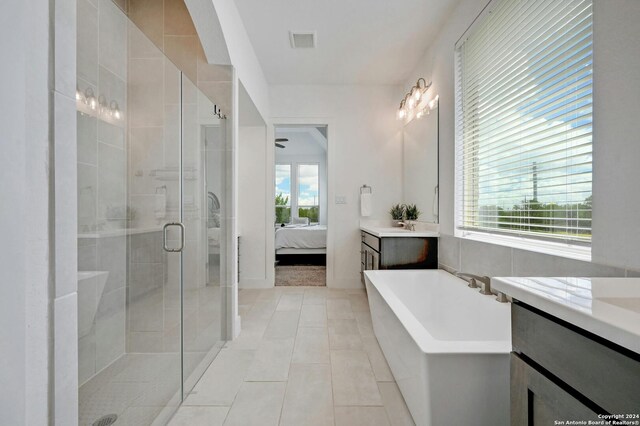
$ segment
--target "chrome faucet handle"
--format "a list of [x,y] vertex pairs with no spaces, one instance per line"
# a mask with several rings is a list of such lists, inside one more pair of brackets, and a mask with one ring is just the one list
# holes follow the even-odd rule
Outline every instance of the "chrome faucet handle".
[[459,272],[455,272],[455,276],[460,278],[468,282],[468,287],[473,288],[478,288],[478,286],[477,281],[481,279],[482,278],[478,276],[473,274]]
[[481,285],[480,293],[484,295],[492,295],[491,287],[490,283],[490,279],[487,281],[481,281],[482,284]]
[[497,295],[496,300],[501,303],[506,303],[509,301],[506,295],[507,294],[501,293],[503,292],[498,292]]
[[[490,277],[486,276],[481,276],[473,274],[467,273],[457,272],[455,275],[469,282],[469,288],[476,288],[481,287],[480,293],[483,294],[488,294],[486,295],[492,294],[491,289],[490,281]],[[477,284],[480,283],[480,285]]]

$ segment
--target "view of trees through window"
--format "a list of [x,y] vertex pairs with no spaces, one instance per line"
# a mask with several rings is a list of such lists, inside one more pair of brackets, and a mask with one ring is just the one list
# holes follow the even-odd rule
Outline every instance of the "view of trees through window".
[[308,217],[310,223],[315,223],[319,222],[319,168],[317,164],[304,165],[300,164],[298,167],[298,192],[297,197],[298,213],[298,217]]
[[591,240],[592,187],[593,9],[592,0],[575,0],[560,2],[540,2],[554,7],[531,8],[532,3],[515,0],[494,0],[492,11],[457,45],[456,108],[458,150],[456,155],[458,228],[463,231],[501,232],[530,237],[585,243]]
[[[591,234],[592,196],[589,196],[584,202],[569,204],[560,204],[552,202],[544,203],[536,199],[524,200],[521,204],[515,205],[511,209],[495,206],[482,206],[480,213],[480,226],[492,227],[504,230],[530,232],[564,234],[569,236],[588,238]],[[490,223],[497,217],[497,223]]]
[[276,223],[289,223],[291,215],[291,206],[290,202],[291,198],[291,166],[287,164],[277,164],[275,170],[275,184],[276,188],[275,207],[275,219]]
[[[277,164],[275,168],[275,221],[279,224],[291,222],[291,217],[292,211],[297,213],[297,217],[301,218],[308,217],[310,223],[318,223],[320,218],[319,199],[319,168],[318,164],[297,164],[296,181],[292,183],[292,166],[289,164]],[[291,191],[293,185],[297,186],[297,193],[293,196]]]

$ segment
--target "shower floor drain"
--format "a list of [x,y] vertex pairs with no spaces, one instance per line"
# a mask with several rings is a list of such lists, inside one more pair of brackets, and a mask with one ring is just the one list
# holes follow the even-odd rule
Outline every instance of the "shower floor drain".
[[118,417],[117,414],[109,414],[101,417],[92,423],[92,426],[108,426],[113,425],[116,421]]

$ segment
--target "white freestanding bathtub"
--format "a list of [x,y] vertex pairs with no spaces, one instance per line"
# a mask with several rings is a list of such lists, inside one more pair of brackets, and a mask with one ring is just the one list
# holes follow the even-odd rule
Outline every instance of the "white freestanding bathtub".
[[468,288],[466,282],[442,270],[387,270],[365,272],[367,291],[375,334],[417,426],[497,426],[509,424],[509,355],[511,348],[510,325],[510,304],[496,302],[495,296],[481,295],[477,289]]

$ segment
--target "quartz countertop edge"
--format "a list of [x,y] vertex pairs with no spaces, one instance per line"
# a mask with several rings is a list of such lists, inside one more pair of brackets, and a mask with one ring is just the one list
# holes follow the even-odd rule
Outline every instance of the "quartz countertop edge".
[[360,230],[368,233],[380,238],[385,237],[439,237],[439,232],[430,230],[420,230],[410,231],[403,228],[397,227],[398,228],[390,227],[382,227],[367,225],[360,225]]
[[542,278],[532,277],[494,277],[492,281],[492,288],[515,299],[636,353],[640,355],[640,278],[564,278],[546,277]]

